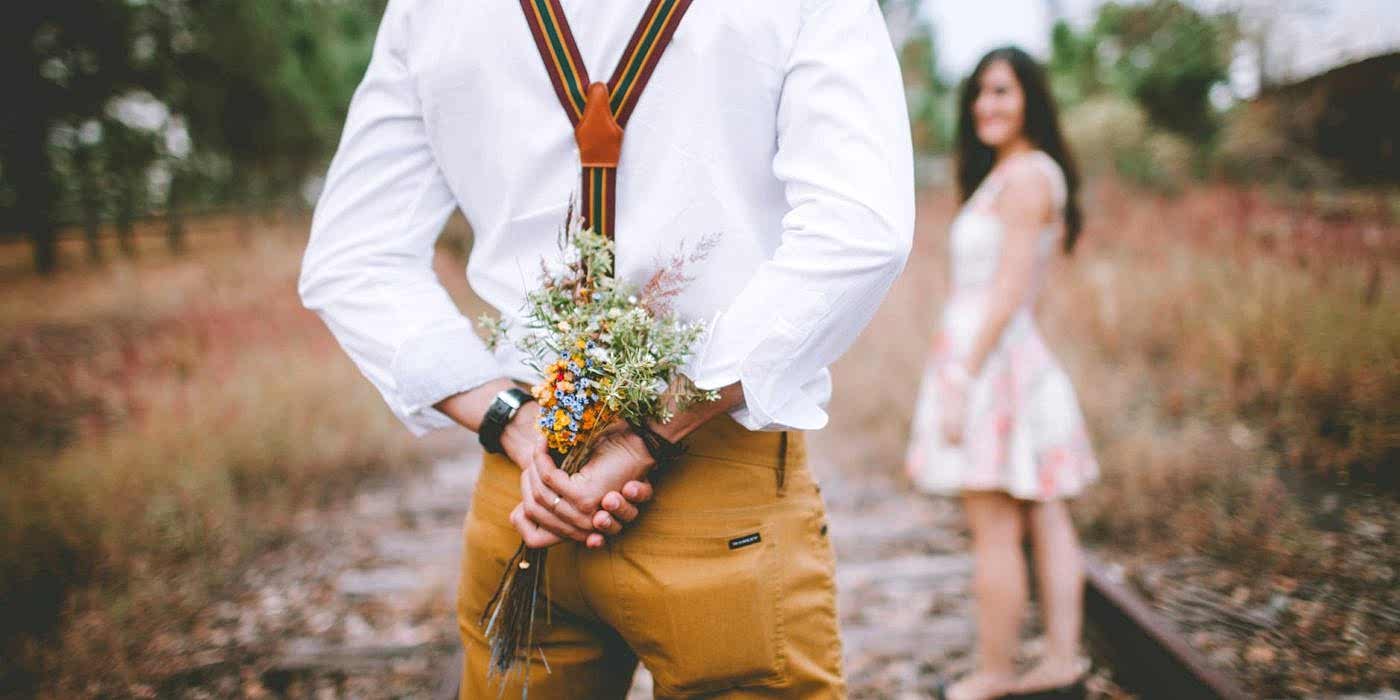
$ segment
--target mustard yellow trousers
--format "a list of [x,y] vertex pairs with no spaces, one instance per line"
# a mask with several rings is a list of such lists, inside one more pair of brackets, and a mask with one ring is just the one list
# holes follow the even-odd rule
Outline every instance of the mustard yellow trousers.
[[[652,476],[656,495],[633,523],[601,549],[591,550],[569,541],[550,548],[545,572],[551,601],[550,614],[537,617],[529,680],[530,699],[624,699],[639,659],[652,673],[657,698],[844,698],[834,583],[834,564],[820,492],[806,467],[804,436],[799,432],[752,432],[721,415],[690,435],[686,457]],[[520,539],[507,517],[520,499],[518,467],[502,455],[486,455],[467,518],[457,614],[465,651],[460,694],[462,699],[519,698],[525,679],[521,673],[487,678],[489,651],[478,621]]]

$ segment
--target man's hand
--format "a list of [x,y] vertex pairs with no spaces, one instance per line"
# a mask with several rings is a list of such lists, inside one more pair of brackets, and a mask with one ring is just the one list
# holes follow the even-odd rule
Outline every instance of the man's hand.
[[[652,498],[652,486],[644,480],[653,463],[640,438],[622,425],[609,430],[588,463],[572,480],[552,463],[542,437],[535,428],[540,406],[530,401],[515,415],[502,434],[502,446],[508,456],[522,469],[522,503],[513,510],[509,518],[530,548],[548,547],[565,539],[581,539],[590,548],[602,547],[606,536],[619,534],[623,525],[638,517],[638,506]],[[674,417],[669,423],[652,426],[663,437],[674,442],[680,440],[708,420],[742,403],[743,388],[736,382],[720,389],[720,400],[698,404]],[[481,419],[496,394],[514,384],[503,378],[440,401],[434,406],[473,431],[479,430]]]
[[[536,548],[551,546],[566,538],[586,543],[590,547],[602,547],[604,536],[595,530],[594,520],[604,524],[598,529],[615,535],[621,528],[612,524],[615,517],[591,511],[585,516],[571,509],[554,492],[543,486],[535,466],[555,467],[548,454],[544,438],[535,427],[540,408],[538,403],[531,401],[524,404],[503,430],[500,443],[506,455],[522,469],[522,504],[513,509],[510,519],[528,546]],[[501,378],[444,399],[434,405],[460,424],[477,432],[487,408],[498,393],[515,385],[509,379]],[[636,517],[636,505],[651,498],[651,485],[634,480],[623,485],[614,499],[606,499],[611,512]]]
[[[645,478],[654,464],[641,439],[629,430],[612,430],[601,437],[587,463],[572,477],[551,463],[537,463],[534,471],[540,480],[539,486],[551,495],[547,503],[555,513],[567,512],[574,525],[585,525],[608,535],[618,534],[624,524],[633,521],[639,513],[636,504],[650,499],[652,491]],[[587,539],[588,546],[602,546],[602,537]],[[575,516],[587,514],[585,520],[572,520]]]
[[[637,506],[651,499],[653,489],[644,477],[655,464],[640,439],[622,421],[610,425],[586,465],[572,479],[550,461],[535,459],[530,490],[537,502],[557,514],[562,510],[572,526],[581,529],[590,526],[597,531],[587,536],[584,543],[591,548],[601,547],[605,541],[602,534],[613,535],[620,533],[624,524],[632,522],[639,514]],[[664,438],[673,442],[678,441],[714,417],[731,410],[743,401],[742,387],[736,382],[719,390],[720,400],[695,405],[677,415],[669,423],[653,425],[653,429]],[[531,528],[538,529],[530,520],[523,505],[512,518],[522,533]],[[587,523],[575,518],[583,514],[592,514]]]
[[[605,541],[603,533],[614,535],[620,532],[622,523],[635,518],[639,511],[636,505],[649,499],[652,494],[651,485],[639,480],[631,480],[618,486],[612,497],[601,500],[607,506],[606,513],[597,507],[584,511],[544,483],[542,474],[548,470],[559,471],[548,453],[544,436],[533,427],[539,413],[539,404],[529,401],[509,423],[502,437],[502,444],[508,456],[521,467],[521,504],[511,513],[511,521],[530,548],[547,547],[569,538],[592,548],[602,547]],[[604,436],[600,448],[611,436]]]

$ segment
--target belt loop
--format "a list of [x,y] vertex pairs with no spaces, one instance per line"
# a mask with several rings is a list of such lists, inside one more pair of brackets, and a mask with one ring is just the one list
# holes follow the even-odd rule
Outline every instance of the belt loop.
[[785,473],[788,454],[789,434],[785,429],[780,435],[780,447],[779,462],[776,474],[777,495],[782,496],[785,490]]

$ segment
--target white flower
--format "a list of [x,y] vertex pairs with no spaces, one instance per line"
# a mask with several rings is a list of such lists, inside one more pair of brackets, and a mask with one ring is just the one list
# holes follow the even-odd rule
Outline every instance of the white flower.
[[612,319],[616,319],[620,317],[622,313],[620,309],[616,308],[610,308],[607,313],[608,318]]
[[636,305],[639,301],[635,295],[630,295],[627,299],[628,304],[632,305]]

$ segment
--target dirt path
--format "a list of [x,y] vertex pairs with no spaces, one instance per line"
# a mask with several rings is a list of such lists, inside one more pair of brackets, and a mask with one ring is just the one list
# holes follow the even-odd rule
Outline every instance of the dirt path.
[[[212,606],[202,625],[216,646],[208,663],[197,663],[185,677],[183,697],[440,698],[458,663],[453,601],[460,554],[460,530],[479,462],[479,452],[467,451],[404,483],[370,487],[341,509],[307,516],[298,536],[245,573],[246,596]],[[954,503],[915,496],[893,474],[858,474],[814,463],[830,511],[831,534],[838,554],[838,590],[845,649],[845,668],[853,698],[926,698],[940,673],[957,673],[964,667],[972,638],[965,589],[971,566]],[[631,698],[650,698],[650,677],[639,673]]]
[[212,643],[224,642],[225,657],[240,667],[236,677],[212,668],[180,697],[401,698],[437,698],[447,670],[457,664],[458,641],[453,608],[463,520],[479,464],[479,453],[471,451],[436,464],[428,471],[405,482],[370,486],[345,506],[328,512],[308,513],[288,545],[266,555],[243,574],[244,597],[212,606],[203,624]]

